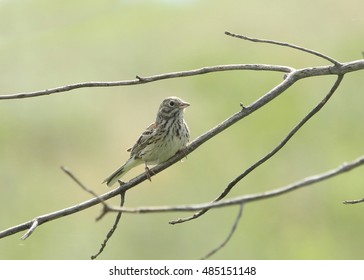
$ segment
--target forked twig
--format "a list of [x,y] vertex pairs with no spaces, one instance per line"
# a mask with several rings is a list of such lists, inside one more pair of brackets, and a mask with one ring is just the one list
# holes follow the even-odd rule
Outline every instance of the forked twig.
[[[122,212],[118,212],[116,217],[114,223],[112,227],[107,234],[106,237],[101,245],[100,249],[99,250],[96,254],[91,256],[92,261],[93,260],[97,258],[104,250],[108,242],[116,230],[121,218],[122,214]],[[124,207],[123,206],[125,202],[125,191],[120,194],[120,207]],[[104,213],[106,213],[105,211]]]

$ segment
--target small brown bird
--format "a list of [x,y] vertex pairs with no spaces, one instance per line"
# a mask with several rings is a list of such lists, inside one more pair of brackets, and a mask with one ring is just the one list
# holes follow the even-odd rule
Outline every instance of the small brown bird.
[[148,177],[150,180],[150,174],[148,165],[155,165],[166,161],[186,146],[189,141],[189,130],[184,118],[184,109],[190,105],[190,104],[177,97],[168,97],[162,101],[157,114],[156,121],[150,125],[146,129],[139,138],[133,147],[127,150],[131,153],[129,158],[126,163],[104,180],[108,186],[112,186],[115,183],[127,172],[133,168],[143,163],[145,164],[145,170]]

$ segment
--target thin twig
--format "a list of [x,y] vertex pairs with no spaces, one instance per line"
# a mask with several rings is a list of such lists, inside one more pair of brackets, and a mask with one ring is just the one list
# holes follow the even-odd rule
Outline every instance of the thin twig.
[[343,204],[355,204],[362,203],[364,202],[364,198],[360,199],[354,200],[347,200],[343,201]]
[[[119,212],[116,217],[113,225],[106,236],[106,237],[101,245],[101,246],[99,250],[96,254],[91,256],[92,261],[93,260],[97,258],[104,250],[108,242],[116,230],[121,218],[122,214],[122,212]],[[120,207],[124,207],[123,206],[125,202],[125,191],[120,194],[120,199],[121,199],[120,203]]]
[[338,61],[326,55],[316,51],[289,43],[272,40],[254,38],[243,35],[240,35],[232,33],[228,31],[224,33],[229,36],[234,37],[241,39],[246,40],[253,42],[264,43],[273,44],[275,45],[287,47],[295,49],[312,54],[319,57],[331,62],[336,65],[340,65],[342,64]]
[[[235,186],[239,182],[254,170],[261,165],[267,161],[285,146],[294,135],[315,115],[321,110],[334,94],[344,77],[340,75],[328,93],[320,103],[315,106],[298,124],[294,127],[278,146],[277,146],[238,176],[232,181],[231,181],[225,189],[214,201],[215,202],[220,200],[224,198]],[[184,218],[180,218],[176,220],[171,221],[170,224],[174,224],[181,223],[195,219],[206,213],[209,209],[205,209],[188,217]]]
[[243,213],[243,204],[240,204],[238,214],[232,227],[226,239],[218,246],[212,250],[207,254],[200,259],[204,260],[209,258],[213,255],[219,251],[226,246],[227,242],[228,243],[235,232],[240,221]]
[[[103,210],[101,214],[97,219],[96,217],[96,221],[100,220],[106,213],[110,211],[110,208],[102,198],[101,198],[94,192],[83,184],[69,169],[62,166],[61,169],[76,182],[78,186],[80,186],[82,189],[96,198],[104,205]],[[92,260],[96,259],[104,250],[108,242],[116,230],[121,218],[122,214],[122,212],[118,212],[115,219],[114,223],[111,229],[110,229],[99,250],[96,254],[91,256]],[[120,207],[123,207],[125,202],[125,191],[124,191],[120,193]]]
[[82,188],[85,191],[90,194],[94,197],[98,199],[99,199],[100,203],[102,203],[104,207],[108,207],[104,200],[98,195],[93,191],[84,185],[69,169],[63,166],[61,166],[62,171],[64,171],[72,180],[76,182],[76,184]]
[[71,179],[75,181],[78,186],[79,186],[85,191],[90,194],[95,198],[98,199],[103,206],[103,209],[101,213],[95,220],[98,221],[106,215],[109,211],[109,207],[102,197],[101,197],[98,195],[93,191],[84,185],[69,169],[63,166],[61,166],[61,168]]
[[69,169],[63,166],[61,166],[61,168],[71,179],[75,181],[78,186],[79,186],[85,191],[90,194],[95,198],[98,199],[103,206],[103,209],[101,213],[95,220],[97,221],[101,220],[109,211],[109,207],[110,208],[104,200],[103,198],[98,195],[93,191],[84,185]]
[[93,191],[84,185],[69,169],[63,166],[61,166],[61,168],[72,180],[76,182],[76,184],[82,188],[85,191],[90,194],[95,198],[98,199],[103,206],[103,209],[101,213],[95,220],[98,221],[109,211],[109,207],[102,197],[101,197],[98,195]]

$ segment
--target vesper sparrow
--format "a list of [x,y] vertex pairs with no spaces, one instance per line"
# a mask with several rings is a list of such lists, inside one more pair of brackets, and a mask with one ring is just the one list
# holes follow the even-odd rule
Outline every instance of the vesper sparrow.
[[189,130],[187,125],[183,118],[184,114],[184,109],[190,105],[190,104],[177,97],[168,97],[162,101],[157,114],[156,121],[150,125],[146,129],[139,138],[134,146],[126,151],[131,152],[130,157],[123,166],[122,166],[102,182],[110,186],[117,182],[119,178],[134,167],[143,163],[145,164],[145,170],[149,180],[150,180],[150,172],[147,165],[155,165],[166,161],[186,146],[189,140]]

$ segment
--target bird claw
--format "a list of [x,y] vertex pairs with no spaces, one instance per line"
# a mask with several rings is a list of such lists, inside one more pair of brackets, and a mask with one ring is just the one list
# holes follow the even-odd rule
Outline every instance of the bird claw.
[[[181,153],[183,154],[185,159],[187,159],[187,154],[185,149],[183,149],[179,150],[176,154]],[[183,162],[183,159],[181,159],[181,162]]]
[[149,166],[145,166],[145,171],[147,178],[150,182],[152,181],[151,178],[152,174],[153,175],[155,174],[147,167]]

